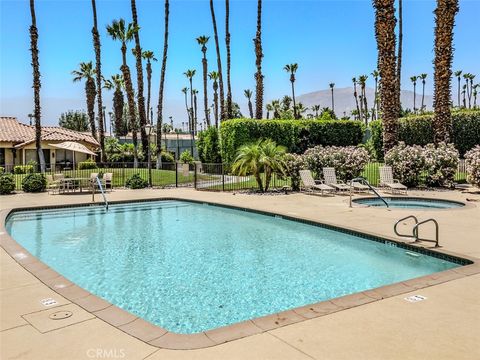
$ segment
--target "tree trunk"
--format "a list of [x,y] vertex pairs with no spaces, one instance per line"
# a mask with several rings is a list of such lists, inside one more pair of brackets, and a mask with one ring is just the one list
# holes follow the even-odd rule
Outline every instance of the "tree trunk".
[[[161,71],[159,91],[159,96],[157,110],[156,138],[156,151],[157,161],[156,166],[158,170],[161,166],[161,133],[163,121],[163,104],[164,88],[166,68],[167,59],[168,43],[168,37],[169,15],[169,0],[165,0],[165,13],[164,17],[165,19],[164,38],[164,42],[162,62]],[[179,154],[176,155],[179,156]]]
[[96,76],[97,98],[97,109],[99,138],[101,153],[100,161],[105,161],[105,139],[103,119],[104,118],[103,113],[102,88],[101,60],[101,49],[100,36],[98,31],[97,22],[96,4],[95,0],[92,0],[93,24],[92,31],[96,62]]
[[414,113],[416,113],[416,83],[412,84],[414,85],[414,94],[413,98],[414,96],[413,107]]
[[229,10],[229,0],[226,0],[225,4],[226,8],[226,35],[225,40],[226,44],[227,66],[227,110],[226,108],[227,115],[227,119],[231,119],[233,115],[232,108],[232,100],[231,83],[231,79],[230,75],[231,71],[231,58],[230,43],[229,20],[230,11]]
[[254,40],[255,48],[256,62],[256,66],[257,70],[255,74],[256,85],[255,114],[256,119],[262,119],[263,115],[263,95],[264,90],[262,70],[262,62],[263,54],[262,50],[261,33],[262,11],[262,0],[257,0],[257,27],[256,36]]
[[363,102],[364,111],[365,121],[365,125],[368,126],[368,107],[366,95],[366,90],[365,83],[362,84]]
[[399,17],[399,24],[398,33],[399,31],[398,40],[398,44],[397,67],[397,77],[396,81],[397,86],[396,91],[397,113],[397,117],[400,116],[401,108],[401,73],[403,42],[403,4],[402,0],[398,0],[398,4],[399,8],[398,7]]
[[424,110],[424,102],[425,86],[425,80],[422,80],[422,93],[421,108],[421,112],[425,111]]
[[208,127],[210,126],[210,122],[208,106],[208,97],[207,82],[208,66],[206,54],[206,49],[205,45],[202,49],[203,53],[202,65],[203,67],[203,75],[204,101],[204,105],[205,119]]
[[123,66],[122,64],[121,69],[123,76],[127,95],[128,113],[128,127],[132,134],[132,140],[134,147],[134,168],[138,167],[138,154],[137,131],[137,124],[135,110],[135,103],[134,92],[129,68],[126,62],[126,50],[127,48],[125,42],[122,45],[122,54]]
[[118,87],[117,87],[114,93],[113,99],[113,103],[115,120],[115,134],[117,137],[124,136],[128,133],[128,130],[124,129],[123,115],[124,101],[122,90]]
[[259,188],[260,192],[264,192],[262,181],[260,174],[257,171],[254,175],[255,178]]
[[218,113],[219,106],[218,105],[218,95],[217,88],[214,84],[214,112],[215,122],[215,126],[218,130],[218,122],[219,118]]
[[396,48],[395,25],[396,21],[395,17],[394,0],[374,0],[374,6],[376,11],[375,18],[375,30],[378,52],[378,67],[380,74],[380,102],[384,132],[383,131],[384,149],[384,154],[397,144],[397,119],[398,115],[397,100],[397,90],[398,86],[396,73],[397,69],[395,52]]
[[150,110],[151,90],[151,83],[152,71],[151,62],[148,58],[146,66],[147,80],[147,103],[146,110],[147,108],[146,115],[146,122],[147,124],[151,124],[153,119],[150,118]]
[[356,82],[354,82],[354,95],[356,106],[356,107],[358,114],[358,115],[361,120],[361,113],[358,100],[358,95],[357,91]]
[[296,103],[295,96],[294,85],[294,81],[291,81],[292,93],[293,105],[293,109],[294,119],[296,119],[298,118],[297,113]]
[[272,175],[272,171],[270,167],[268,166],[266,166],[265,169],[265,192],[268,192],[269,187],[271,180]]
[[458,77],[458,95],[457,93],[458,99],[458,106],[460,109],[461,105],[461,79],[462,78]]
[[335,89],[331,88],[331,98],[332,108],[332,112],[335,113],[334,106],[334,90]]
[[214,32],[214,36],[216,48],[217,57],[218,77],[220,97],[220,122],[225,119],[225,102],[224,95],[223,78],[221,58],[218,35],[213,0],[210,0],[210,7]]
[[[148,147],[148,140],[145,127],[146,125],[146,120],[145,105],[143,91],[144,84],[143,83],[142,51],[140,44],[139,33],[137,30],[134,34],[135,44],[136,69],[137,77],[137,98],[138,112],[140,123],[140,129],[142,146],[145,151]],[[138,23],[136,7],[136,0],[131,0],[131,4],[132,18],[134,27],[138,27]]]
[[451,135],[452,123],[450,109],[451,94],[450,81],[452,74],[451,68],[453,56],[453,30],[455,22],[455,16],[458,11],[458,0],[437,0],[437,7],[435,11],[435,46],[434,51],[435,55],[434,64],[434,110],[435,112],[433,124],[434,132],[434,142],[437,144],[443,141],[448,143],[451,139]]
[[248,105],[250,117],[252,119],[254,118],[253,109],[252,103],[250,97],[248,100]]
[[[96,139],[97,137],[96,131],[95,114],[95,107],[96,87],[95,82],[92,78],[88,78],[85,83],[85,84],[87,111],[89,118],[91,129],[92,136]],[[99,122],[103,122],[102,118]]]

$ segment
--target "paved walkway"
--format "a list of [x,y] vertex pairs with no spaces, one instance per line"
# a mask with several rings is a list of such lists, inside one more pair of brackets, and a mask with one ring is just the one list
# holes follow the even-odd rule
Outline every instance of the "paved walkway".
[[[0,297],[1,303],[0,326],[0,359],[157,359],[408,359],[480,359],[480,275],[470,276],[299,323],[264,333],[204,349],[183,351],[159,349],[149,345],[113,327],[54,292],[14,261],[4,250],[0,248]],[[412,213],[421,218],[435,217],[440,222],[441,242],[445,250],[480,258],[480,202],[467,202],[471,205],[466,209],[417,211],[396,209],[348,208],[348,196],[321,197],[298,194],[267,196],[197,191],[190,189],[167,189],[163,190],[117,190],[107,195],[108,201],[165,197],[187,198],[252,208],[305,218],[386,236],[393,237],[392,227],[395,220]],[[27,206],[85,203],[91,201],[91,195],[18,194],[0,197],[0,209]],[[411,192],[411,196],[434,197],[456,200],[480,200],[478,195],[467,195],[457,192]],[[72,311],[75,315],[68,321],[55,326],[47,316],[56,311]],[[427,300],[417,303],[406,302],[403,298],[411,294],[426,295]],[[53,297],[58,303],[47,312],[39,300]],[[432,235],[427,230],[422,236]]]

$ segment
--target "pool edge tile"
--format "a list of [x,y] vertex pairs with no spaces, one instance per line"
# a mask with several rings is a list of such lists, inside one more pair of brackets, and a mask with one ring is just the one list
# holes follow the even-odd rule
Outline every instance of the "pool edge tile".
[[237,323],[227,326],[205,331],[206,335],[217,344],[219,344],[249,336],[256,335],[265,331],[259,327],[251,320],[241,322]]
[[150,345],[162,348],[176,350],[190,350],[204,348],[213,346],[217,344],[204,333],[188,334],[180,334],[168,332],[163,335],[151,341],[147,342]]

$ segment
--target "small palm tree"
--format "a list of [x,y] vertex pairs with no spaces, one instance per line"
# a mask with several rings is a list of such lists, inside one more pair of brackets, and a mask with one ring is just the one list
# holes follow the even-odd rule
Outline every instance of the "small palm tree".
[[422,81],[422,94],[421,107],[421,111],[423,112],[425,107],[424,103],[425,89],[427,74],[425,73],[423,73],[419,75],[419,79],[423,80]]
[[151,91],[151,87],[152,69],[151,62],[153,61],[157,61],[157,60],[154,55],[154,51],[147,50],[142,52],[142,57],[145,61],[146,59],[147,87],[147,123],[152,125],[153,121],[154,120],[150,118],[150,111]]
[[298,119],[302,118],[304,113],[308,110],[308,108],[304,106],[300,101],[295,107],[295,111]]
[[294,88],[295,78],[295,74],[298,69],[298,64],[296,63],[292,63],[294,64],[289,64],[285,65],[284,70],[288,73],[290,73],[290,79],[292,90],[293,108],[294,116],[295,120],[297,117],[296,108],[295,93]]
[[117,75],[112,75],[111,79],[104,79],[104,88],[108,90],[114,90],[113,100],[114,120],[115,135],[118,137],[127,135],[128,131],[128,126],[125,126],[125,123],[123,119],[124,97],[123,92],[124,85],[123,76],[119,74],[115,74]]
[[270,112],[274,111],[273,110],[273,107],[271,103],[270,103],[266,104],[267,115],[266,118],[268,121],[270,117]]
[[413,110],[415,114],[416,112],[416,84],[418,77],[419,76],[411,76],[410,79],[413,84]]
[[361,88],[361,113],[364,117],[365,125],[368,125],[368,110],[366,92],[366,82],[368,78],[368,75],[360,75],[358,79],[358,83],[360,84]]
[[329,85],[331,92],[331,98],[332,110],[334,113],[334,89],[335,83],[330,83]]
[[204,106],[205,118],[208,126],[210,126],[210,123],[208,107],[208,99],[207,84],[208,64],[206,55],[207,49],[206,45],[209,41],[209,37],[207,36],[201,36],[197,38],[196,39],[198,44],[201,45],[201,50],[203,54],[202,62],[203,72],[203,76],[204,98]]
[[461,80],[462,70],[459,70],[454,72],[454,76],[457,78],[458,85],[457,92],[458,100],[457,104],[460,109],[461,105]]
[[352,80],[353,85],[354,89],[354,95],[356,106],[357,113],[360,119],[361,117],[361,113],[359,105],[357,89],[357,81],[356,77],[353,77]]
[[473,108],[476,109],[477,107],[477,96],[478,92],[477,90],[480,86],[480,84],[475,84],[473,87],[473,93],[474,101]]
[[[251,100],[252,95],[253,95],[251,90],[249,89],[244,90],[244,92],[245,97],[248,99],[248,107],[251,120],[252,118],[253,120],[253,106]],[[268,115],[268,113],[266,114]],[[266,117],[268,118],[268,116]]]
[[[261,158],[260,160],[263,165],[265,174],[265,191],[268,191],[271,179],[273,173],[279,173],[283,175],[285,174],[285,166],[284,157],[286,153],[286,149],[284,146],[278,145],[272,140],[268,139],[262,142],[260,146],[261,154]],[[301,105],[300,103],[297,105]]]
[[190,69],[183,73],[187,78],[189,80],[190,86],[190,109],[191,127],[191,131],[193,131],[194,119],[194,113],[193,94],[193,77],[195,76],[196,72],[197,71],[193,69],[193,70]]
[[181,90],[184,95],[185,105],[187,113],[188,123],[188,130],[190,133],[191,122],[191,118],[190,120],[191,114],[190,110],[188,106],[187,94],[189,89],[188,87],[185,87]]
[[219,120],[219,116],[218,112],[219,108],[218,99],[218,87],[219,73],[216,71],[212,71],[208,74],[209,78],[209,79],[213,81],[214,101],[214,109],[215,127],[218,128]]
[[315,114],[315,118],[318,118],[320,109],[321,109],[321,106],[317,104],[318,105],[313,105],[311,108],[311,109],[314,113]]
[[97,137],[95,119],[95,99],[97,92],[95,82],[95,77],[96,71],[93,66],[93,64],[90,60],[90,62],[81,62],[78,70],[72,71],[73,79],[74,82],[85,81],[85,89],[87,109],[87,113],[89,117],[89,121],[92,135],[95,139]]
[[272,104],[273,112],[273,119],[279,119],[280,117],[281,109],[281,105],[280,100],[273,100],[271,104]]

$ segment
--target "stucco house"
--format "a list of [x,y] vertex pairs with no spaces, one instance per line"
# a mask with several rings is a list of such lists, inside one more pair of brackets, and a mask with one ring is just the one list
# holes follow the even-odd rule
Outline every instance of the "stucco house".
[[[35,127],[20,122],[14,117],[0,117],[0,166],[6,167],[26,164],[30,161],[36,161],[35,132]],[[95,151],[99,148],[99,144],[95,138],[90,134],[71,130],[60,127],[48,126],[42,126],[41,146],[43,150],[47,167],[48,168],[54,165],[61,166],[67,166],[73,162],[74,156],[72,150],[59,149],[52,146],[66,141],[75,142],[83,145],[91,151]],[[75,153],[75,163],[88,159],[89,155],[81,153]]]

